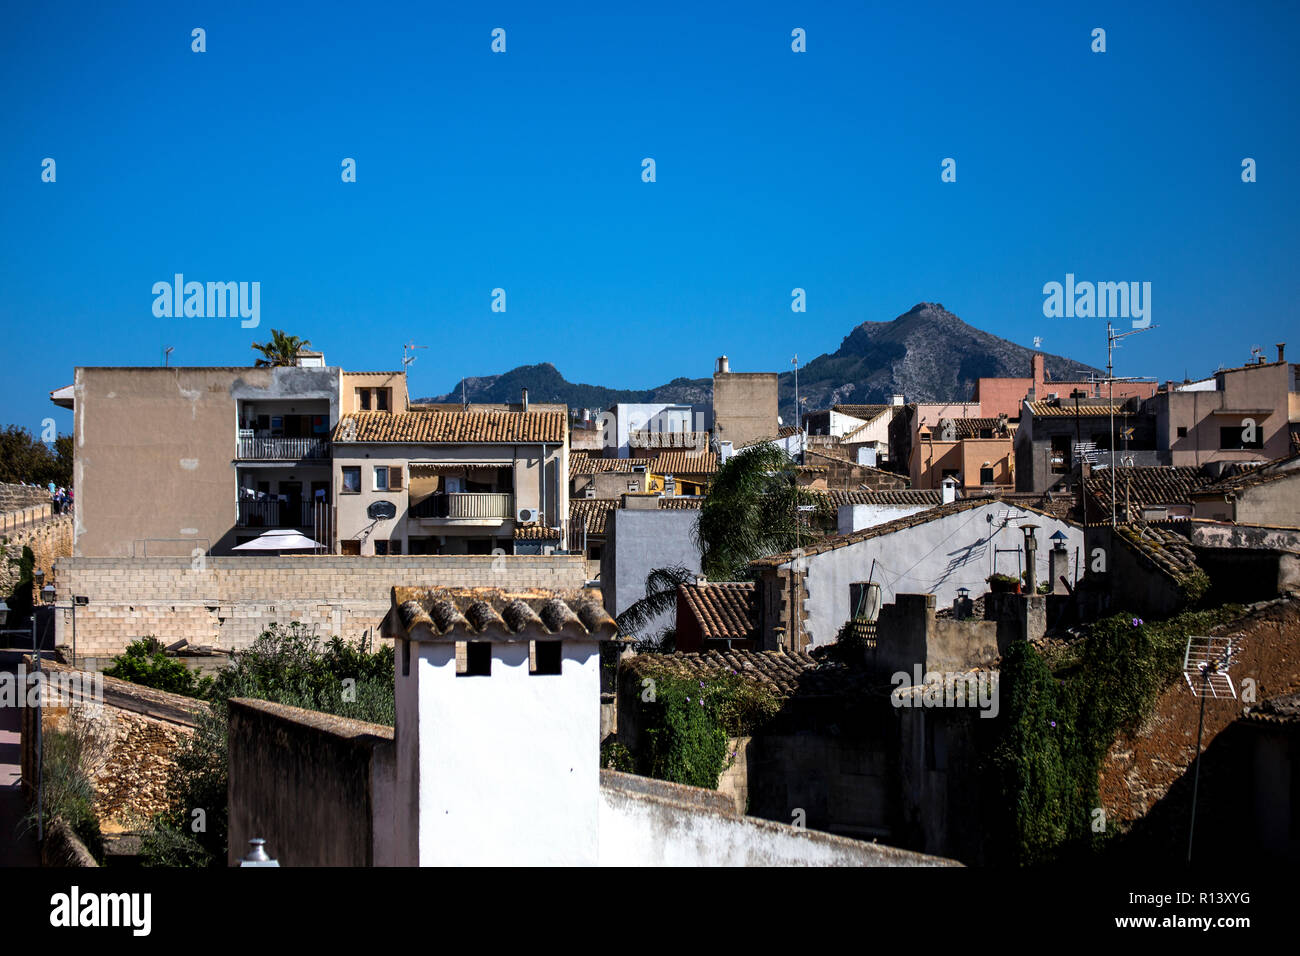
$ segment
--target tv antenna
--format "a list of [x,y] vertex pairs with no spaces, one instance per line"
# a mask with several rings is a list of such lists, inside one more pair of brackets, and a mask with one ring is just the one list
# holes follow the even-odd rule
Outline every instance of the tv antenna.
[[1132,330],[1120,333],[1115,331],[1112,323],[1107,321],[1108,354],[1106,379],[1102,380],[1109,385],[1109,418],[1111,490],[1111,530],[1116,528],[1115,445],[1114,401],[1114,382],[1142,382],[1150,379],[1139,377],[1114,377],[1113,372],[1113,351],[1119,347],[1119,340],[1143,331],[1151,330],[1160,327],[1155,325],[1131,329]]
[[408,354],[408,352],[414,353],[414,350],[427,348],[428,346],[416,345],[413,340],[403,345],[403,353],[402,366],[404,370],[412,364],[416,360],[417,356],[413,354]]
[[1216,699],[1236,699],[1236,693],[1228,670],[1235,661],[1236,649],[1230,636],[1213,637],[1190,635],[1186,647],[1183,670],[1185,679],[1194,696],[1200,698],[1200,707],[1189,830],[1187,861],[1191,863],[1205,708],[1205,700],[1212,697]]

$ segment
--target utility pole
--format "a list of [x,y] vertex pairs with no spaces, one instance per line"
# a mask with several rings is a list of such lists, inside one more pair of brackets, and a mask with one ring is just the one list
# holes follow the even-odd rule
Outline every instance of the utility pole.
[[791,362],[794,367],[794,398],[796,417],[795,427],[797,432],[801,430],[800,425],[800,410],[798,388],[798,357],[796,352]]
[[1138,382],[1144,379],[1132,377],[1115,378],[1113,374],[1113,351],[1119,347],[1116,343],[1121,339],[1158,326],[1133,329],[1123,333],[1115,333],[1112,322],[1108,321],[1107,326],[1108,348],[1107,373],[1110,432],[1111,509],[1111,530],[1115,529],[1117,524],[1116,509],[1115,447],[1113,386],[1116,381],[1127,382]]

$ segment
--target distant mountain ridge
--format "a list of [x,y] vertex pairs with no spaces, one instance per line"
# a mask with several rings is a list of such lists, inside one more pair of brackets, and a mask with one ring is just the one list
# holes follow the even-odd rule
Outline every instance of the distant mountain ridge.
[[[805,412],[837,404],[867,404],[888,402],[892,394],[903,394],[906,401],[968,401],[978,377],[1029,377],[1033,350],[969,325],[937,303],[919,303],[907,312],[888,322],[863,322],[848,334],[835,352],[818,356],[799,369],[799,392]],[[652,389],[622,389],[568,382],[551,362],[518,367],[502,374],[466,378],[445,395],[415,400],[421,402],[460,402],[463,393],[468,402],[517,402],[522,388],[528,388],[530,401],[564,403],[571,408],[600,410],[616,403],[665,402],[708,404],[712,397],[712,377],[691,379],[682,377]],[[1092,367],[1061,356],[1044,354],[1047,373],[1052,380],[1079,380],[1101,372]],[[781,415],[793,422],[795,378],[791,372],[780,372],[778,382]]]

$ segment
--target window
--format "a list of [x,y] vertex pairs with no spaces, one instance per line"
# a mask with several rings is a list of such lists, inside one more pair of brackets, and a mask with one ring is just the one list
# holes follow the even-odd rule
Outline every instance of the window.
[[639,481],[631,481],[627,482],[627,492],[638,492],[640,487]]
[[361,552],[360,548],[361,544],[360,540],[356,539],[349,539],[341,542],[341,553],[344,555],[350,555],[359,556]]
[[360,466],[344,466],[342,469],[342,493],[347,494],[358,494],[361,490],[361,471]]
[[388,489],[392,491],[398,491],[402,490],[403,484],[403,469],[399,466],[389,466],[388,471]]
[[562,642],[558,640],[531,641],[530,654],[530,675],[560,675],[562,671]]
[[1188,432],[1188,428],[1185,426],[1178,426],[1176,429],[1176,436],[1179,438],[1183,438],[1187,437]]
[[373,490],[384,491],[389,490],[389,470],[387,466],[376,466],[374,469],[374,477]]
[[403,552],[402,540],[399,538],[394,538],[389,540],[389,548],[388,553],[391,555],[401,555]]
[[382,411],[387,411],[389,404],[388,399],[389,393],[389,389],[376,389],[376,409]]
[[363,411],[367,411],[371,409],[371,404],[370,389],[358,388],[356,391],[358,402],[358,408]]
[[431,555],[436,553],[436,539],[429,537],[412,537],[408,539],[409,546],[408,553],[412,555]]
[[[1263,449],[1262,430],[1257,425],[1249,428],[1244,425],[1220,427],[1220,449],[1229,450]],[[1253,434],[1253,440],[1247,442],[1246,437],[1248,431]]]
[[1052,436],[1049,459],[1050,469],[1053,474],[1068,474],[1071,469],[1070,453],[1071,449],[1071,437],[1067,435]]
[[[457,676],[491,676],[491,641],[457,642]],[[462,658],[462,647],[464,652]]]
[[389,553],[389,541],[382,539],[376,539],[374,543],[375,553],[378,556],[387,556]]

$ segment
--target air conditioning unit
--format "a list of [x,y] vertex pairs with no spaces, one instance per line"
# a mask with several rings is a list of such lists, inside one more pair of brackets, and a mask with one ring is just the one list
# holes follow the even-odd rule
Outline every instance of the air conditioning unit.
[[517,521],[520,523],[531,523],[539,521],[539,509],[526,509],[519,509],[517,515]]

